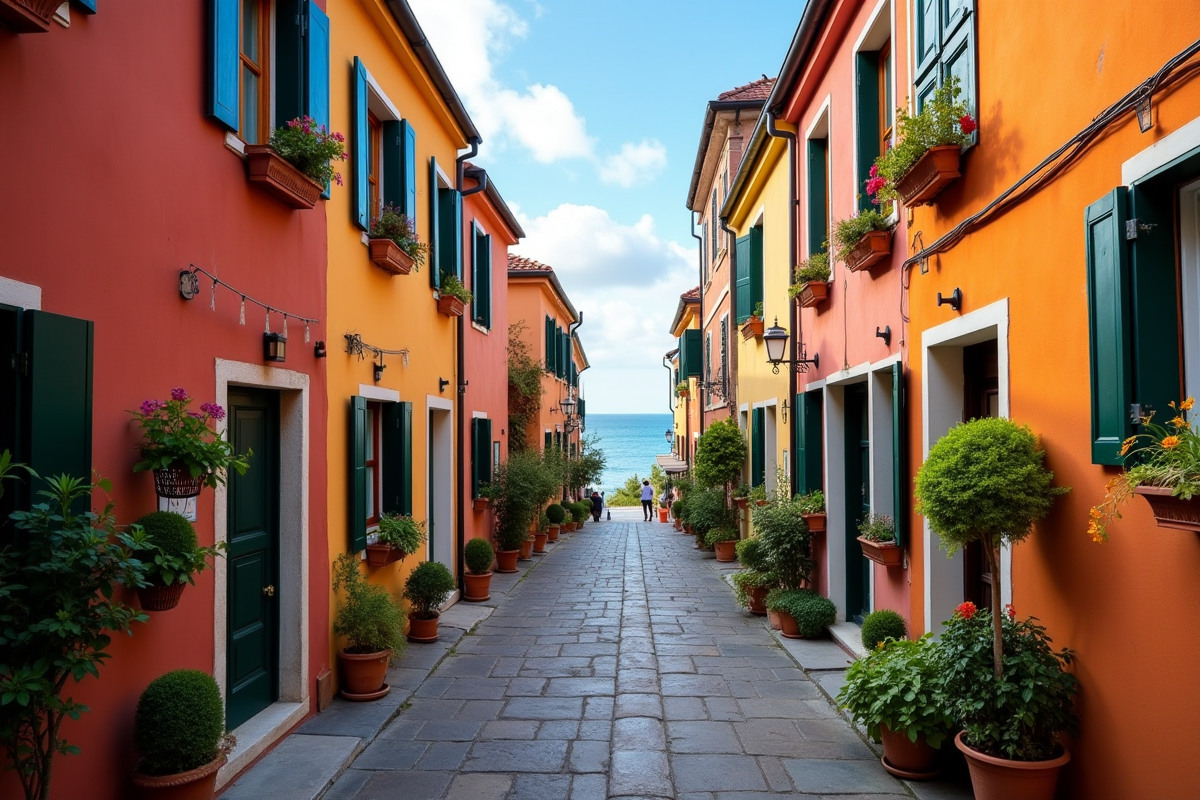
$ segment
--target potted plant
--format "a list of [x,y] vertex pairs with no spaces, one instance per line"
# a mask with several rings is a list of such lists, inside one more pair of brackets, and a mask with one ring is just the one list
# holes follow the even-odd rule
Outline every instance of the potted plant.
[[822,251],[812,255],[797,266],[793,283],[788,290],[789,298],[799,298],[800,307],[814,307],[827,300],[831,273],[829,255],[827,251]]
[[492,574],[492,566],[495,555],[492,546],[485,538],[471,538],[464,547],[464,561],[467,571],[464,577],[464,590],[463,599],[472,602],[482,602],[490,599],[490,582]]
[[363,701],[384,697],[391,689],[385,681],[387,667],[404,649],[403,612],[385,586],[368,583],[360,571],[358,558],[352,553],[341,553],[334,562],[332,588],[343,593],[334,621],[334,633],[346,639],[346,646],[337,653],[343,684],[341,695],[348,700]]
[[202,403],[198,412],[188,410],[192,401],[184,388],[172,388],[169,400],[148,399],[135,411],[130,412],[140,427],[143,439],[140,449],[142,458],[134,467],[134,473],[149,470],[153,472],[157,494],[161,497],[180,499],[198,496],[203,486],[215,487],[225,482],[228,468],[244,475],[251,453],[236,455],[230,443],[210,425],[225,418],[225,410],[216,403]]
[[757,506],[761,506],[765,505],[767,501],[767,497],[765,485],[760,485],[752,488],[748,496],[748,500],[753,502]]
[[858,524],[859,534],[858,539],[864,556],[870,560],[885,567],[901,566],[903,562],[903,550],[895,543],[895,527],[893,519],[886,515],[870,513]]
[[855,271],[868,269],[887,258],[891,254],[892,226],[887,216],[875,208],[868,208],[848,218],[837,221],[834,227],[834,242],[837,248],[836,257],[844,262],[848,270]]
[[233,735],[225,732],[224,701],[215,679],[204,671],[178,668],[152,681],[139,697],[134,718],[134,743],[142,758],[132,775],[132,780],[146,800],[210,800],[214,796],[217,773],[236,744]]
[[[1072,698],[1078,690],[1078,680],[1064,669],[1073,661],[1073,652],[1065,648],[1055,653],[1048,632],[1032,618],[1017,620],[1011,606],[995,616],[969,602],[961,604],[942,632],[936,654],[936,671],[940,676],[949,705],[963,729],[955,738],[955,746],[965,754],[977,800],[1053,800],[1058,774],[1071,756],[1059,737],[1062,732],[1074,733],[1078,725]],[[1002,671],[994,675],[992,629],[997,619],[1001,625],[1003,646]]]
[[577,502],[568,504],[568,509],[572,518],[573,530],[577,530],[581,528],[590,510],[590,503]]
[[129,534],[130,548],[144,564],[144,585],[136,588],[142,608],[148,611],[166,611],[177,605],[186,586],[195,584],[194,575],[210,566],[209,559],[222,555],[228,546],[224,541],[212,547],[200,547],[194,527],[180,514],[169,512],[154,512],[142,517],[133,524]]
[[244,149],[249,182],[259,186],[292,207],[301,209],[313,207],[331,181],[342,185],[341,175],[331,166],[331,161],[346,160],[344,137],[341,133],[329,132],[310,117],[302,116],[273,131],[267,145],[246,145]]
[[753,537],[737,542],[735,548],[738,561],[745,567],[731,577],[735,592],[735,599],[739,606],[746,608],[753,614],[763,616],[767,614],[765,603],[767,593],[775,584],[775,578],[769,571],[767,553],[760,538]]
[[455,582],[448,569],[441,562],[427,561],[418,565],[410,574],[405,585],[403,596],[410,602],[408,639],[413,642],[426,643],[437,641],[438,637],[437,625],[441,607],[455,588]]
[[753,515],[752,524],[757,539],[761,542],[764,562],[758,569],[772,574],[780,587],[791,591],[811,586],[811,577],[816,565],[812,555],[811,535],[803,517],[800,505],[794,501],[779,500],[761,508]]
[[797,495],[794,499],[799,505],[804,519],[811,533],[818,533],[826,531],[826,519],[825,498],[822,491],[818,489],[802,495]]
[[454,273],[443,273],[440,280],[438,306],[439,313],[449,317],[456,317],[461,316],[466,306],[472,302],[473,294],[466,288]]
[[376,542],[366,546],[366,558],[368,566],[378,567],[393,563],[417,552],[427,539],[425,522],[415,520],[410,516],[389,513],[381,516],[376,534]]
[[966,103],[958,99],[961,91],[958,78],[951,74],[925,103],[920,113],[911,116],[903,106],[897,109],[898,142],[877,158],[866,183],[866,190],[876,204],[881,204],[899,198],[905,205],[911,207],[928,203],[960,175],[961,150],[972,142],[977,123],[970,115]]
[[1133,460],[1133,464],[1110,482],[1105,501],[1091,510],[1088,531],[1094,541],[1101,542],[1107,540],[1107,526],[1120,515],[1119,508],[1133,493],[1142,496],[1148,503],[1159,527],[1200,532],[1200,503],[1195,498],[1200,492],[1200,438],[1193,429],[1190,418],[1195,399],[1190,397],[1176,406],[1173,401],[1168,404],[1175,416],[1164,426],[1153,422],[1153,412],[1142,419],[1141,433],[1126,439],[1119,453]]
[[767,608],[779,614],[781,622],[781,634],[787,638],[797,639],[801,638],[812,639],[822,636],[826,627],[836,620],[836,607],[831,600],[808,590],[794,590],[775,588],[768,594],[766,602]]
[[[883,766],[892,774],[907,780],[927,780],[937,776],[939,749],[954,728],[955,718],[949,710],[933,655],[938,646],[929,633],[917,640],[889,640],[869,649],[866,656],[854,662],[845,674],[846,681],[836,697],[839,706],[849,711],[854,720],[866,725],[868,736],[884,745]],[[1018,793],[1011,798],[1024,797]]]
[[747,506],[751,490],[749,485],[744,483],[740,483],[733,492],[732,497],[739,509],[745,509]]
[[681,398],[688,398],[690,395],[690,389],[687,381],[680,381],[675,388],[675,396]]
[[370,261],[390,274],[405,275],[424,264],[428,247],[419,238],[412,220],[392,204],[388,203],[381,210],[379,215],[371,221],[368,244]]
[[533,553],[540,554],[545,554],[545,548],[548,538],[548,531],[550,523],[547,516],[544,512],[539,515],[537,530],[533,534]]
[[705,543],[707,547],[712,548],[715,552],[717,562],[732,562],[736,560],[736,544],[739,538],[739,534],[736,528],[725,526],[710,529],[705,536]]
[[684,501],[681,499],[674,502],[671,509],[675,530],[679,531],[682,530],[682,520],[686,507]]
[[764,331],[763,310],[763,302],[757,302],[750,316],[743,324],[741,330],[744,341],[748,341],[753,338],[761,339]]
[[537,501],[545,481],[542,463],[537,453],[529,450],[511,454],[508,459],[497,467],[488,490],[493,502],[496,523],[495,534],[497,545],[497,571],[503,573],[516,572],[519,550],[526,541],[528,528],[536,513]]
[[737,512],[726,505],[724,489],[718,488],[700,488],[691,493],[687,502],[687,513],[692,532],[696,539],[698,549],[706,549],[705,538],[709,532],[718,528],[737,528]]
[[870,651],[875,649],[879,644],[891,639],[901,640],[906,639],[908,634],[906,621],[900,614],[889,609],[880,609],[868,613],[863,619],[861,629],[862,642],[865,650]]
[[549,521],[548,536],[549,541],[557,541],[561,526],[567,516],[567,512],[559,503],[551,503],[546,509],[545,513]]

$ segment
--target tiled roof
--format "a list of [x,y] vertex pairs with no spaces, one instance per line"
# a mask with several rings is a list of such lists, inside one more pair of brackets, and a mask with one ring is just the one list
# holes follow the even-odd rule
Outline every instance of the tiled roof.
[[762,78],[747,84],[722,93],[717,97],[718,101],[760,100],[764,101],[768,98],[775,83],[776,78],[767,78],[764,74]]
[[700,287],[698,286],[680,295],[680,299],[686,302],[699,302],[700,298]]
[[553,268],[547,265],[532,259],[513,253],[508,253],[508,267],[509,271],[516,270],[536,271],[547,272],[545,271],[553,272]]

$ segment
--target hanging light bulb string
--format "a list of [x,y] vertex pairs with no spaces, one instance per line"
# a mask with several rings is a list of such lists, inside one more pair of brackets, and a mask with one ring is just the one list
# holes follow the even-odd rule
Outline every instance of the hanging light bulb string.
[[260,301],[229,284],[203,268],[190,264],[189,269],[198,286],[199,281],[197,276],[201,274],[211,281],[210,296],[210,309],[216,311],[216,287],[220,286],[228,290],[240,298],[239,319],[239,325],[245,325],[245,307],[247,302],[262,308],[266,314],[265,327],[265,332],[270,332],[270,315],[273,313],[283,315],[283,327],[282,334],[286,339],[287,333],[287,324],[289,318],[303,322],[305,327],[305,344],[310,341],[310,325],[318,325],[320,320],[288,312]]

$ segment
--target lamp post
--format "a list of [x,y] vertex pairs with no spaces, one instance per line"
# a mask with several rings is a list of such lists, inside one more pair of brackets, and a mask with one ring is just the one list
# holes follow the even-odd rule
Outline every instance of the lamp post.
[[807,358],[804,343],[800,344],[799,359],[785,359],[789,335],[786,330],[778,325],[777,317],[774,324],[763,333],[763,340],[767,350],[768,362],[773,368],[773,373],[778,375],[780,364],[788,364],[794,372],[807,372],[809,363],[819,368],[819,354],[815,354],[811,360]]

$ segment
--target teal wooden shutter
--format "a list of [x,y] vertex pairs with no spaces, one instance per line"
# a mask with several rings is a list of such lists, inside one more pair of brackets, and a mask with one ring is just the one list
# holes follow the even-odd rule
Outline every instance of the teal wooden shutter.
[[828,168],[827,139],[809,139],[807,147],[808,182],[808,202],[808,251],[810,255],[821,252],[825,249],[829,229],[828,210]]
[[735,289],[737,294],[736,301],[736,320],[738,324],[745,322],[750,316],[753,306],[751,299],[751,290],[749,273],[751,260],[750,249],[750,235],[736,239],[734,258],[736,268],[735,272],[736,284]]
[[362,230],[369,230],[370,221],[368,169],[370,136],[368,114],[368,87],[367,72],[360,58],[356,56],[354,60],[353,73],[353,140],[350,150],[350,157],[353,161],[353,178],[352,221]]
[[750,262],[749,275],[750,297],[750,307],[752,315],[759,304],[764,302],[764,252],[763,229],[760,225],[750,229]]
[[1119,187],[1107,196],[1090,205],[1085,214],[1089,331],[1092,459],[1093,464],[1119,465],[1124,461],[1119,452],[1123,441],[1132,432],[1129,414],[1132,400],[1131,381],[1129,266],[1125,242],[1126,188]]
[[405,120],[400,123],[400,137],[401,147],[400,160],[403,170],[402,184],[403,188],[400,205],[402,211],[412,222],[415,227],[417,220],[417,176],[416,137],[415,129]]
[[693,377],[702,377],[703,362],[702,333],[699,329],[689,329],[684,331],[680,341],[680,369],[681,377],[685,379]]
[[795,446],[798,492],[805,494],[823,488],[823,456],[822,393],[818,391],[797,394],[795,399],[793,424],[795,429],[796,442]]
[[552,434],[550,431],[546,431],[544,435],[544,449],[549,450],[552,446]]
[[24,453],[28,464],[44,479],[64,474],[89,481],[91,477],[93,350],[94,324],[90,321],[32,310],[22,312],[23,348],[26,355],[23,405],[26,410],[23,437],[25,441]]
[[427,253],[431,286],[435,289],[440,289],[440,279],[441,275],[440,264],[442,257],[442,249],[440,233],[439,196],[440,191],[436,157],[430,157],[430,177],[429,189],[430,203],[430,228],[428,244],[429,249]]
[[413,515],[413,404],[409,402],[400,402],[399,407],[402,445],[400,454],[402,474],[400,492],[400,513],[406,515]]
[[463,237],[461,192],[451,189],[439,190],[439,256],[438,269],[443,274],[453,274],[461,281],[463,276],[462,271],[462,241]]
[[544,323],[545,347],[545,369],[548,371],[553,371],[555,362],[554,355],[555,351],[553,343],[554,330],[551,317],[546,316]]
[[482,304],[483,317],[481,323],[489,330],[492,326],[493,289],[492,284],[492,235],[483,235],[482,240],[482,256],[480,268],[481,279],[480,284],[484,292],[484,300]]
[[915,73],[919,77],[935,63],[939,47],[940,29],[938,22],[938,8],[943,0],[916,0],[914,10],[914,55],[916,60]]
[[[272,75],[275,125],[280,126],[291,120],[308,114],[309,102],[307,94],[310,75],[305,30],[309,21],[304,8],[305,0],[275,0],[275,20],[271,63]],[[326,99],[326,116],[329,103]]]
[[382,512],[411,515],[412,511],[412,437],[411,428],[412,404],[408,402],[383,403],[381,425],[382,489],[381,508]]
[[582,427],[586,417],[586,402],[584,398],[579,398],[577,407],[577,411]]
[[[305,58],[306,114],[330,131],[330,18],[311,0],[306,4],[308,19],[306,35],[307,39]],[[287,120],[277,120],[277,124],[283,124]]]
[[240,115],[239,102],[240,95],[239,76],[240,64],[239,41],[239,0],[210,0],[209,9],[210,56],[209,65],[209,114],[230,130],[238,131]]
[[481,420],[477,418],[472,418],[471,423],[471,457],[472,499],[477,498],[480,484],[480,473],[479,444],[481,436],[480,425]]
[[492,479],[492,470],[491,447],[492,437],[491,420],[476,418],[472,420],[472,498],[478,497],[480,488],[489,484]]
[[381,130],[383,156],[382,161],[382,193],[383,202],[394,206],[403,213],[406,201],[406,194],[404,184],[403,143],[403,123],[395,120],[382,121]]
[[904,369],[902,363],[893,363],[892,368],[892,394],[893,512],[895,540],[900,549],[905,547],[908,533],[908,495],[911,483],[907,474],[908,462],[907,411]]
[[90,15],[95,14],[97,10],[96,5],[96,0],[73,0],[74,4],[78,6],[82,13]]
[[856,156],[858,183],[855,190],[858,195],[857,207],[860,211],[873,208],[874,205],[864,186],[869,178],[869,172],[880,152],[880,121],[879,73],[881,66],[878,52],[857,52],[855,61],[856,75],[856,101],[858,122]]
[[763,486],[765,482],[765,407],[752,409],[751,452],[751,486],[756,487]]
[[366,454],[368,430],[367,419],[367,401],[365,397],[355,396],[350,399],[349,414],[349,488],[348,521],[349,543],[351,552],[359,552],[366,548],[367,491]]

